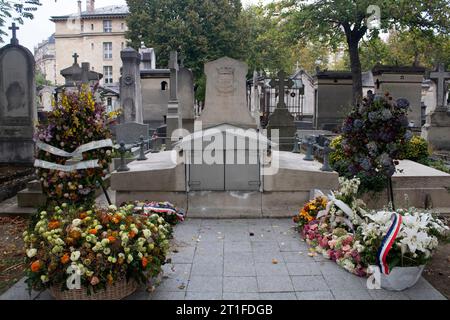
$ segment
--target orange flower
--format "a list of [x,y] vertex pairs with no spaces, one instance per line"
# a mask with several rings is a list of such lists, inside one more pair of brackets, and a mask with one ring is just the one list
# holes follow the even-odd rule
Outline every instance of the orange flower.
[[113,236],[109,236],[108,239],[110,243],[114,243],[116,240],[117,239]]
[[146,257],[143,257],[142,260],[142,264],[143,268],[147,268],[146,267],[148,263],[148,261]]
[[130,231],[129,234],[129,238],[131,238],[131,239],[135,237],[136,235],[137,234],[133,231]]
[[113,278],[111,274],[110,273],[107,277],[107,280],[110,285],[112,284],[114,279]]
[[34,272],[38,272],[41,268],[41,262],[38,260],[34,262],[31,265],[31,271]]
[[67,253],[62,256],[64,257],[61,257],[61,263],[64,264],[68,263],[70,259],[70,257],[68,253]]
[[48,228],[49,230],[53,230],[58,228],[60,226],[60,222],[58,221],[51,221],[50,223],[49,221]]
[[88,231],[90,232],[89,233],[93,235],[96,235],[97,233],[97,229],[92,229]]
[[85,219],[87,216],[87,214],[83,212],[83,213],[80,214],[80,219]]

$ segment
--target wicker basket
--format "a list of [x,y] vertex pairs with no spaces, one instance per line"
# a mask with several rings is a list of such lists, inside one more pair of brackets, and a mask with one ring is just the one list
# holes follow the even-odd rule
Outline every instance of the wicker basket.
[[102,290],[92,294],[89,297],[85,288],[77,290],[71,290],[61,291],[59,286],[54,286],[50,288],[50,292],[53,297],[57,300],[120,300],[130,295],[136,291],[138,287],[137,283],[133,279],[127,282],[125,278],[114,285],[108,285],[106,290]]

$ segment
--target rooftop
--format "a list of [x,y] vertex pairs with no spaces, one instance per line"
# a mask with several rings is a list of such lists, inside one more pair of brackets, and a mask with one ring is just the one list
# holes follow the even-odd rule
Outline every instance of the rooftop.
[[[104,17],[124,17],[128,15],[129,11],[128,6],[124,5],[125,6],[114,5],[108,6],[94,9],[93,11],[81,11],[81,19],[86,19]],[[66,20],[70,17],[78,16],[78,13],[74,13],[61,16],[52,16],[50,20],[53,21],[59,21]]]

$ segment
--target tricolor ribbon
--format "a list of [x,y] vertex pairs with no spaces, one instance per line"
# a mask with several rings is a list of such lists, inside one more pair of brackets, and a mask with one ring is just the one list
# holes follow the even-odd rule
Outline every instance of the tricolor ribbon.
[[393,221],[388,231],[388,232],[384,238],[380,247],[377,254],[377,261],[381,272],[387,276],[390,272],[389,267],[386,261],[388,255],[397,237],[401,227],[402,223],[402,217],[400,214],[394,213],[392,216]]
[[156,205],[145,205],[141,207],[139,206],[135,207],[136,212],[137,211],[142,210],[144,214],[144,215],[148,215],[151,213],[157,213],[162,214],[164,213],[169,214],[173,214],[177,215],[177,216],[180,221],[184,221],[184,215],[178,212],[178,210],[173,207],[172,208],[168,207],[160,206]]

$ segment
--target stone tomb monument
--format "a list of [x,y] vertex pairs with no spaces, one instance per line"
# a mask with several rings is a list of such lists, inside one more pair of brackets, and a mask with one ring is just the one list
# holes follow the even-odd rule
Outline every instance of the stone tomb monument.
[[383,95],[388,91],[395,101],[400,98],[406,98],[410,103],[410,109],[408,112],[408,118],[415,129],[419,130],[422,126],[422,110],[421,112],[422,86],[425,72],[425,68],[412,66],[389,66],[377,65],[372,69],[375,87],[375,94]]
[[272,130],[278,130],[279,142],[279,150],[284,151],[292,151],[294,146],[294,139],[297,128],[294,121],[294,117],[287,108],[285,102],[285,90],[291,88],[295,83],[290,79],[286,79],[286,75],[282,70],[278,74],[278,79],[273,79],[270,83],[271,87],[278,87],[278,95],[279,101],[275,110],[270,116],[267,128],[269,133],[269,136],[272,137]]
[[439,150],[450,151],[450,106],[447,105],[446,95],[447,95],[445,82],[450,79],[450,72],[446,72],[444,64],[441,63],[436,71],[430,73],[430,79],[435,82],[437,86],[436,109],[427,115],[427,120],[422,132],[422,137],[426,139],[431,144],[435,150]]
[[[130,172],[113,172],[111,179],[111,188],[116,191],[116,203],[134,200],[170,201],[177,206],[186,210],[191,217],[241,217],[292,216],[303,203],[309,199],[310,191],[315,188],[326,190],[337,188],[338,176],[336,172],[321,172],[321,163],[304,161],[304,155],[274,150],[268,153],[269,146],[274,145],[263,134],[255,130],[256,124],[247,107],[246,100],[245,79],[247,72],[247,64],[225,57],[206,64],[207,86],[205,110],[200,117],[203,127],[196,123],[194,133],[185,137],[175,145],[173,150],[150,155],[147,160],[128,164]],[[211,148],[213,142],[218,142]]]
[[35,121],[37,121],[37,111],[35,97],[35,64],[33,55],[29,50],[19,44],[16,34],[18,27],[13,23],[9,29],[12,30],[12,38],[9,44],[0,49],[0,163],[13,163],[32,164],[34,161],[34,145],[33,138]]
[[246,94],[246,77],[248,70],[248,66],[243,62],[226,57],[217,60],[205,64],[205,73],[207,77],[205,104],[205,108],[198,120],[202,122],[203,129],[225,123],[242,128],[256,128],[256,123],[247,107]]
[[142,124],[144,120],[143,117],[142,101],[140,71],[140,63],[141,61],[140,54],[132,48],[126,48],[121,51],[121,58],[123,62],[122,75],[120,82],[120,94],[121,104],[124,111],[120,118],[120,123],[134,122]]
[[178,92],[179,106],[181,110],[182,125],[183,129],[185,129],[190,132],[193,132],[194,128],[194,121],[195,117],[194,110],[194,102],[195,98],[194,93],[194,77],[192,71],[184,66],[184,62],[182,58],[178,75]]
[[352,107],[352,90],[353,82],[351,73],[342,71],[321,71],[319,69],[315,76],[316,94],[316,103],[314,113],[314,129],[333,131],[341,126],[343,120]]

